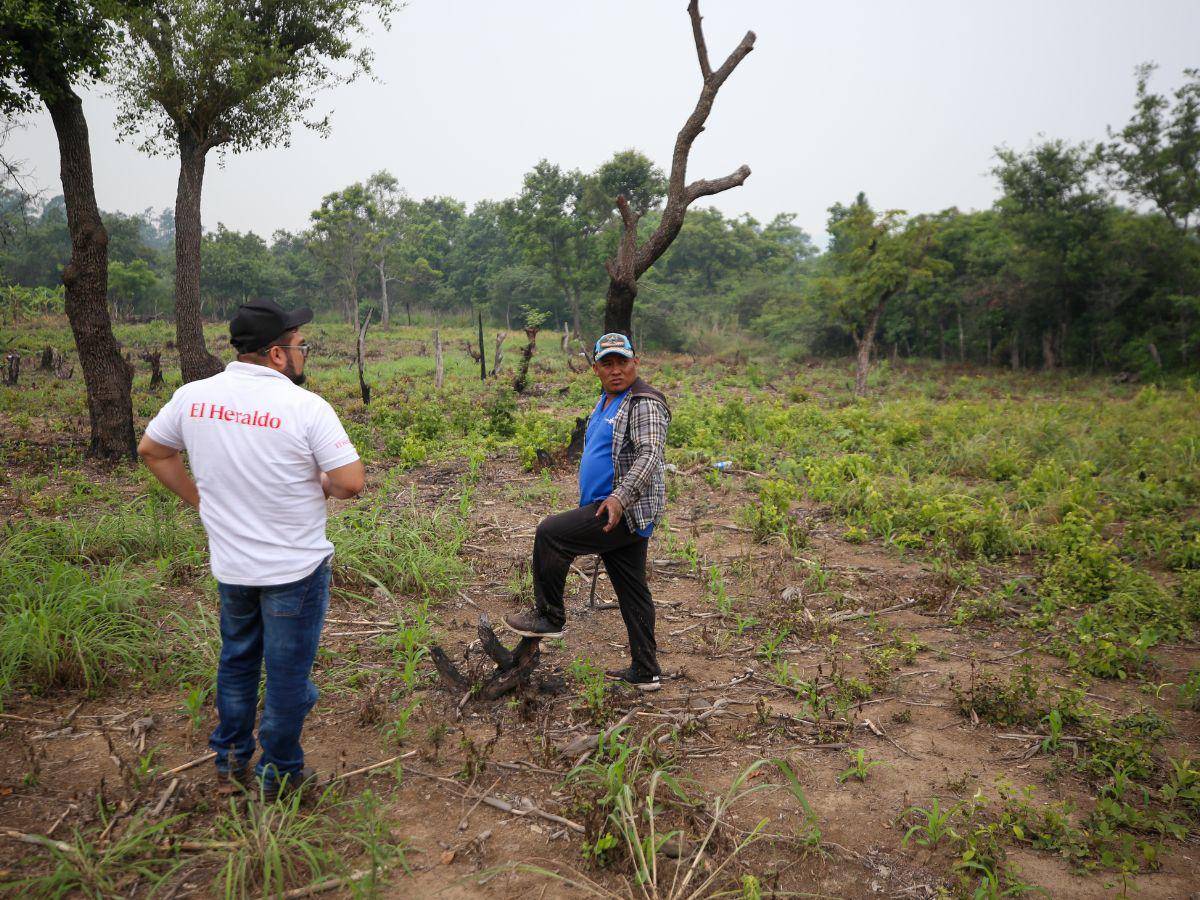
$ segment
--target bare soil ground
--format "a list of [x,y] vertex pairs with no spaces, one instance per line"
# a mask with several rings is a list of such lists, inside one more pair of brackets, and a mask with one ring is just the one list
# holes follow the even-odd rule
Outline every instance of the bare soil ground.
[[[1087,799],[1067,778],[1047,779],[1053,758],[1027,752],[1036,741],[1004,738],[1005,732],[960,714],[951,687],[968,683],[972,667],[1006,673],[1025,661],[1054,674],[1060,661],[1038,652],[1025,632],[950,627],[953,588],[925,566],[877,546],[842,541],[844,527],[817,506],[804,507],[811,543],[800,551],[755,543],[733,515],[750,497],[751,476],[733,474],[714,487],[698,475],[680,476],[681,492],[669,508],[671,534],[656,534],[651,551],[664,689],[648,696],[614,688],[607,702],[608,724],[631,712],[636,736],[658,728],[682,769],[709,794],[722,793],[735,774],[762,757],[786,758],[797,769],[822,833],[819,852],[769,837],[751,846],[738,860],[769,891],[828,897],[928,897],[948,882],[949,859],[912,844],[903,849],[901,813],[934,797],[965,799],[1005,777],[1019,787],[1034,785],[1040,801]],[[618,611],[588,609],[587,558],[568,582],[568,628],[562,648],[543,642],[539,679],[548,689],[486,704],[462,699],[429,678],[402,747],[385,740],[378,726],[396,717],[391,685],[374,673],[387,671],[388,654],[359,621],[386,621],[395,612],[382,597],[371,607],[334,603],[314,679],[324,693],[304,733],[309,762],[328,777],[411,751],[398,786],[391,768],[345,780],[351,793],[369,785],[388,798],[393,831],[410,841],[411,876],[395,876],[384,895],[398,897],[572,897],[584,892],[538,875],[493,870],[506,862],[531,863],[564,872],[575,868],[620,894],[630,889],[620,872],[588,870],[578,833],[532,814],[507,814],[462,795],[477,791],[573,819],[562,780],[572,761],[559,751],[574,738],[597,731],[565,671],[573,658],[586,657],[603,667],[625,662],[626,638]],[[61,837],[95,819],[97,794],[129,809],[157,803],[173,776],[138,787],[132,768],[148,748],[158,748],[155,764],[166,770],[202,755],[213,712],[193,734],[176,690],[158,693],[127,683],[93,699],[77,694],[16,698],[0,718],[0,827]],[[481,611],[496,621],[520,605],[507,586],[527,559],[538,518],[572,503],[575,489],[572,471],[556,472],[551,491],[510,459],[487,462],[474,502],[466,554],[475,574],[465,593],[438,606],[440,645],[458,661],[473,640]],[[705,595],[705,574],[666,549],[693,539],[700,560],[720,568],[740,614],[769,624],[786,615],[844,620],[807,640],[793,635],[780,649],[800,677],[819,681],[831,675],[828,633],[834,633],[843,673],[868,678],[860,652],[897,638],[922,644],[914,662],[895,668],[852,713],[854,728],[807,720],[793,693],[773,683],[755,651],[767,625],[747,626],[741,635]],[[1065,861],[1031,850],[1011,853],[1025,877],[1057,897],[1107,897],[1121,894],[1120,880],[1109,875],[1074,876]],[[1135,877],[1141,897],[1187,898],[1200,889],[1200,849],[1176,843],[1158,870]],[[1173,750],[1198,745],[1200,717],[1120,683],[1103,682],[1091,698],[1116,713],[1151,703],[1176,725]],[[160,815],[183,813],[188,830],[200,828],[218,803],[211,763],[184,770]],[[801,824],[795,801],[783,790],[758,794],[732,821],[746,830],[766,816],[767,832],[791,835]],[[434,506],[456,491],[455,467],[417,469],[396,502]],[[218,860],[203,857],[181,870],[170,896],[210,896]],[[850,748],[862,748],[878,765],[864,782],[838,782]],[[816,562],[833,576],[836,591],[813,591],[796,557]],[[3,839],[0,843],[0,870],[43,850]],[[675,735],[663,728],[723,702],[720,712]],[[1163,655],[1183,672],[1195,649],[1179,648]],[[196,598],[183,591],[173,598],[181,608],[192,608]],[[611,589],[601,576],[596,600],[611,601]]]

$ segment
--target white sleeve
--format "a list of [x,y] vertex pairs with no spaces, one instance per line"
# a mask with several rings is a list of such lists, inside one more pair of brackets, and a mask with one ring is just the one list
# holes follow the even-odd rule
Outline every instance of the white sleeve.
[[308,434],[309,445],[320,471],[328,471],[353,462],[360,458],[335,412],[328,402],[317,397],[317,402],[309,419]]
[[181,390],[176,391],[171,398],[148,424],[145,432],[146,436],[160,444],[179,450],[185,450],[180,412],[184,402],[180,397]]

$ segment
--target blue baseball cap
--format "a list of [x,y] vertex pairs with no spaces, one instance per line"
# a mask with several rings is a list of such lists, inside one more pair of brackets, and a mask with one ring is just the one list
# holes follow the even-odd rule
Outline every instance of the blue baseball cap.
[[596,341],[594,349],[594,359],[598,360],[609,355],[618,354],[626,358],[631,358],[635,356],[633,346],[628,336],[620,333],[607,333]]

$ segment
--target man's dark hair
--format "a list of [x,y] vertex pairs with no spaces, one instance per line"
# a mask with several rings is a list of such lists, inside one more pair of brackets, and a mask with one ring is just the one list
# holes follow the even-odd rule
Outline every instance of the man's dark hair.
[[254,351],[237,353],[239,358],[250,356],[265,357],[269,354],[269,350],[274,347],[287,345],[291,343],[299,329],[295,328],[284,332],[271,342],[265,346]]

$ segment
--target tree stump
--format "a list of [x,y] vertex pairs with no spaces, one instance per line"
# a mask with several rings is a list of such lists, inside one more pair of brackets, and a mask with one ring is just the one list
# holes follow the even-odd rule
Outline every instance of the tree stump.
[[481,614],[478,627],[478,633],[483,651],[495,664],[494,672],[481,679],[459,669],[439,646],[432,646],[430,652],[436,668],[444,684],[453,691],[460,694],[470,693],[471,697],[478,700],[495,700],[527,682],[540,660],[540,638],[522,637],[515,648],[510,651],[498,639],[486,614]]
[[161,351],[152,351],[147,350],[140,353],[140,358],[144,361],[149,363],[151,367],[151,376],[150,387],[153,388],[163,384],[164,382],[161,365]]
[[501,331],[497,333],[492,367],[491,372],[491,377],[496,377],[499,373],[503,357],[502,346],[507,336],[506,332]]
[[11,386],[17,385],[19,377],[21,358],[19,354],[14,353],[10,353],[5,356],[5,384]]
[[39,370],[50,372],[56,371],[62,364],[62,353],[48,344],[42,352],[40,359]]

